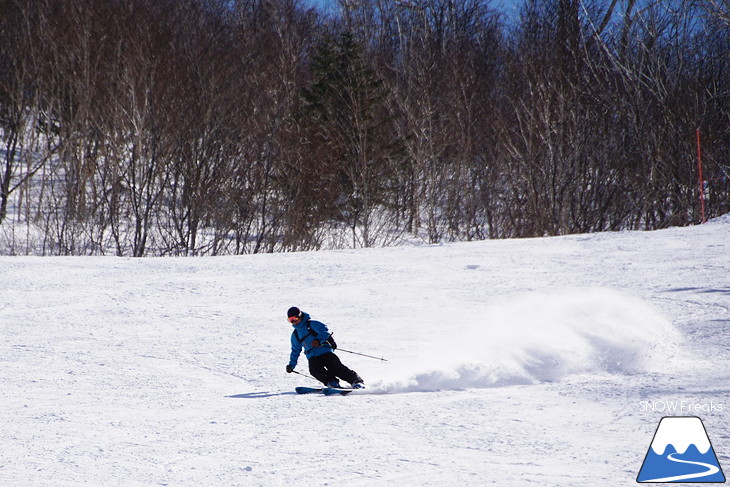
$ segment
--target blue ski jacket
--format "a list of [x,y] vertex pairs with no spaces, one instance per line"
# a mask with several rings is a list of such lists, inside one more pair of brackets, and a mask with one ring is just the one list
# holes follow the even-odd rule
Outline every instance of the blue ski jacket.
[[331,334],[326,325],[318,321],[312,320],[309,314],[302,312],[302,319],[299,324],[292,325],[294,329],[291,336],[291,352],[289,365],[293,367],[297,365],[298,359],[303,348],[306,357],[308,359],[328,353],[332,353],[332,348],[328,346],[324,346],[314,347],[312,342],[316,339],[323,345]]

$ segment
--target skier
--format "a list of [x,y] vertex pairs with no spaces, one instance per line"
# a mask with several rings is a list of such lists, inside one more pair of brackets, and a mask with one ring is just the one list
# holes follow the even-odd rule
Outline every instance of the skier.
[[311,319],[309,314],[301,311],[296,307],[291,307],[287,313],[288,320],[294,328],[291,338],[291,350],[290,361],[286,368],[287,373],[292,373],[297,364],[302,348],[308,360],[310,373],[327,387],[341,388],[338,378],[350,383],[352,388],[359,389],[364,387],[364,383],[361,377],[354,371],[346,367],[333,352],[337,346],[331,334],[325,324]]

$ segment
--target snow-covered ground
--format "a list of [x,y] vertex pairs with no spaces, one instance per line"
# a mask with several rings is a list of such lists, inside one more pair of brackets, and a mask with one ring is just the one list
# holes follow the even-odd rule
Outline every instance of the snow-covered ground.
[[[211,258],[0,258],[0,486],[400,485],[601,486],[633,484],[662,415],[701,416],[721,465],[730,471],[730,216],[703,225],[652,232],[630,232],[399,248]],[[342,397],[293,394],[295,385],[315,385],[313,380],[287,372],[290,327],[285,318],[287,308],[295,304],[330,326],[340,347],[387,358],[384,362],[342,352],[339,357],[367,380],[367,393]],[[307,372],[303,356],[298,371]]]

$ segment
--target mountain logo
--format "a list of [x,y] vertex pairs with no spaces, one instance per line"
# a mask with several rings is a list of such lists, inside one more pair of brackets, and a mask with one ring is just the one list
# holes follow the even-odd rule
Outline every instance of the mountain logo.
[[662,418],[656,431],[637,478],[638,483],[684,482],[689,483],[722,483],[726,480],[701,419],[697,417],[680,417],[674,416]]

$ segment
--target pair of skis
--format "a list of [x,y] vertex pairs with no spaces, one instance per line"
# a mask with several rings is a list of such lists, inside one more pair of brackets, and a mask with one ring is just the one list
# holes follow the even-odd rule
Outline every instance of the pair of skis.
[[320,393],[326,395],[346,395],[358,389],[346,388],[340,388],[324,387],[320,388],[310,387],[305,387],[301,386],[294,389],[299,394],[309,394]]

